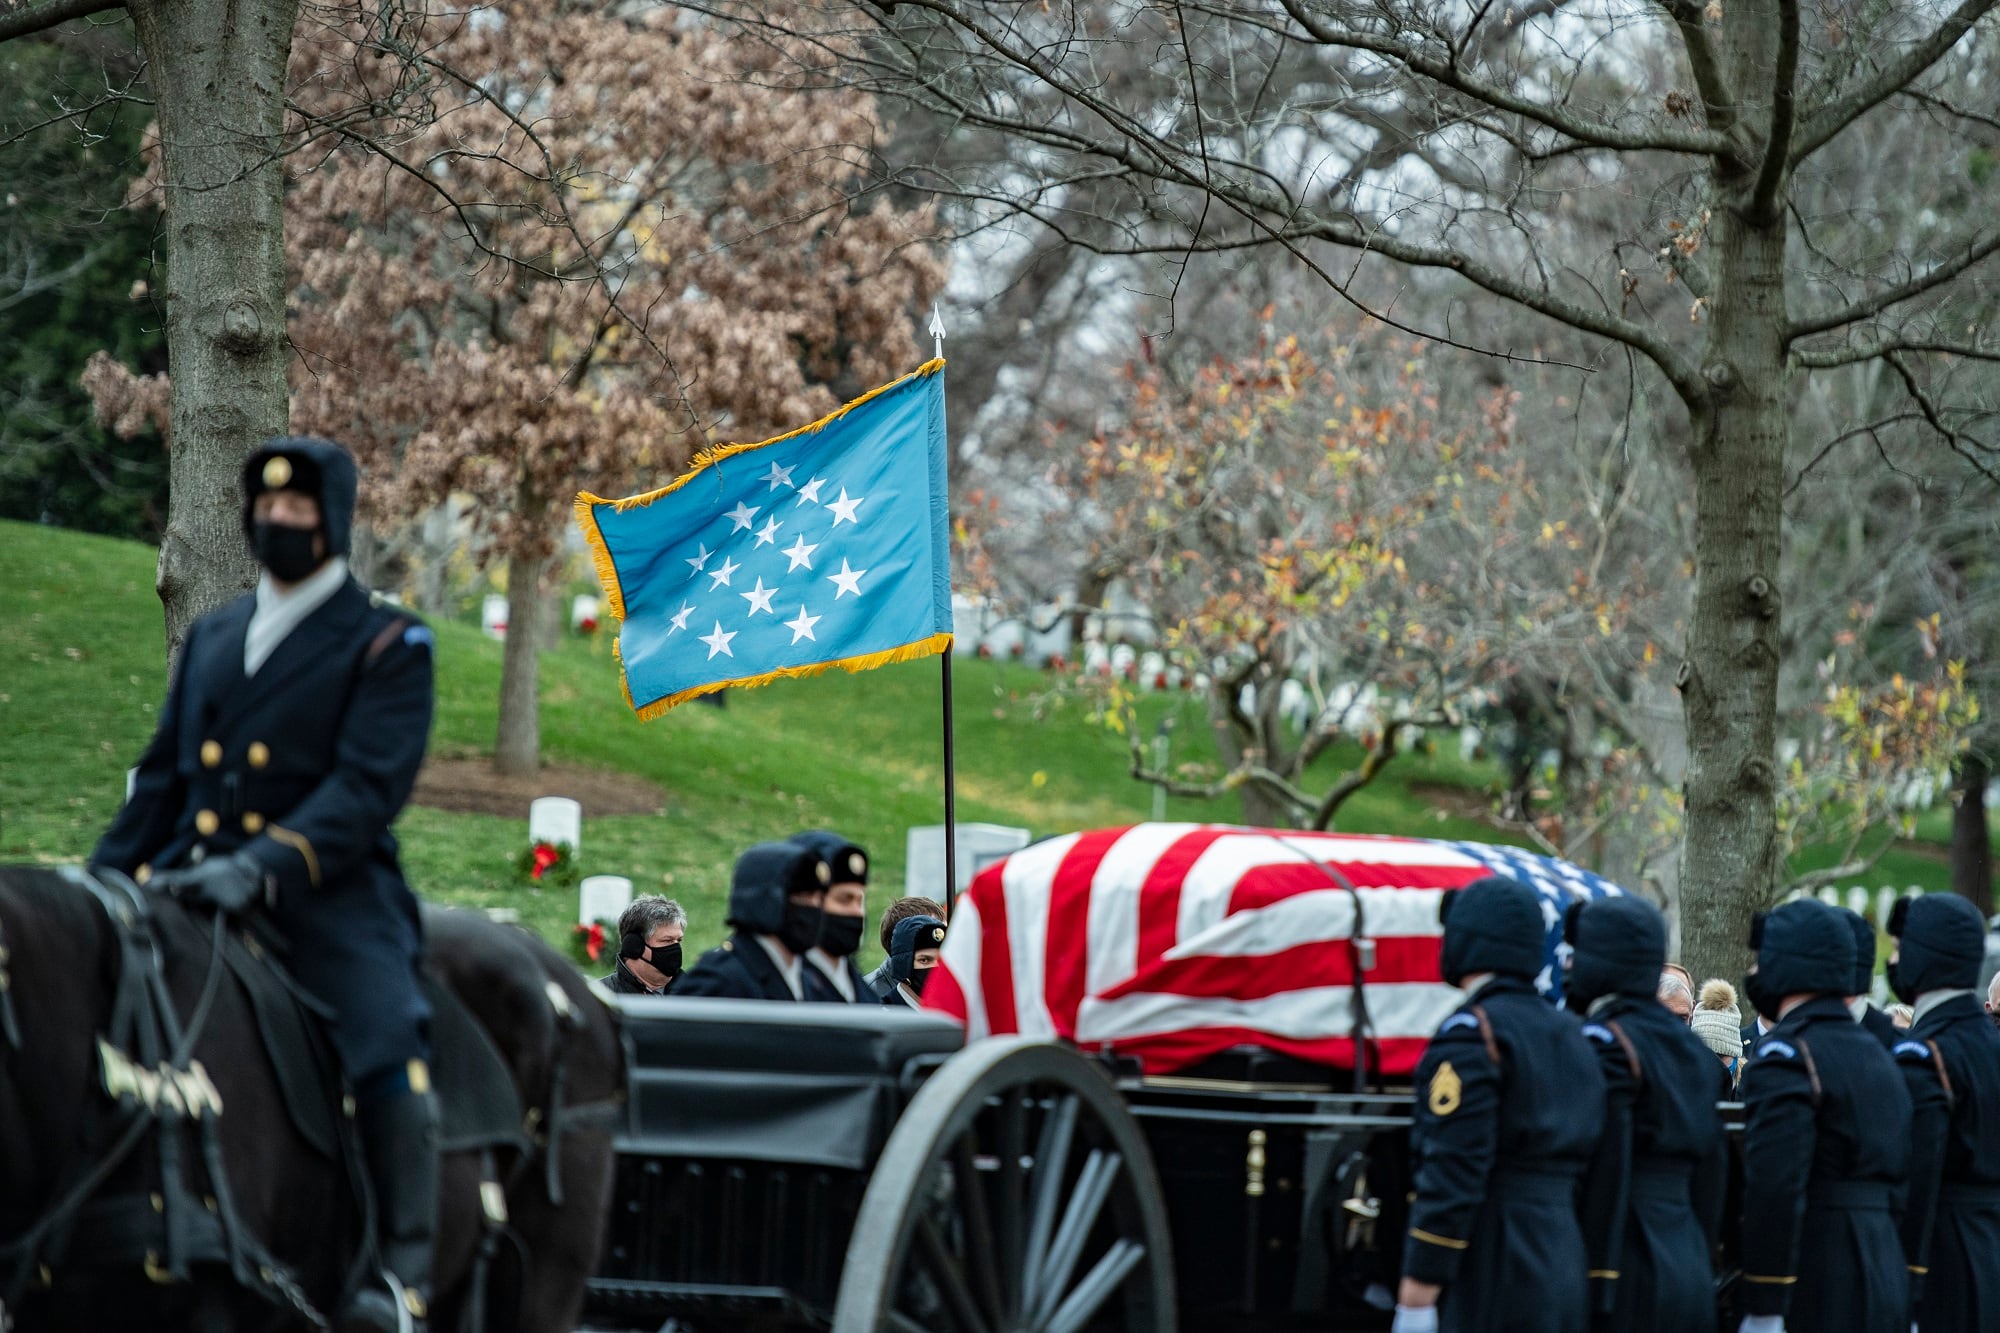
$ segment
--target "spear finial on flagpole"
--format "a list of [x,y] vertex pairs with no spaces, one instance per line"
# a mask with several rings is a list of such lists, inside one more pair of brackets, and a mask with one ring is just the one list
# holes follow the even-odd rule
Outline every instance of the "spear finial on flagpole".
[[934,359],[943,359],[942,345],[946,333],[939,305],[934,299],[932,315],[927,330],[934,338]]

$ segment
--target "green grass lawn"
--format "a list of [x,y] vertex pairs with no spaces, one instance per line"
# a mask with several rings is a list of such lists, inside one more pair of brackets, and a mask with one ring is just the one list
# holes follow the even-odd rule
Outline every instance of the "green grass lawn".
[[[689,705],[642,725],[625,705],[607,640],[567,640],[543,657],[540,698],[545,757],[645,776],[666,791],[664,815],[585,817],[582,871],[629,875],[640,890],[670,893],[689,909],[693,950],[718,942],[730,863],[745,845],[812,827],[835,827],[875,854],[871,912],[902,891],[906,829],[942,821],[939,664],[934,660],[731,693],[726,709]],[[151,548],[70,532],[0,522],[0,860],[64,862],[84,858],[123,796],[123,776],[148,739],[164,689],[163,646]],[[1149,818],[1153,794],[1127,777],[1123,739],[1089,723],[1077,700],[1047,707],[1045,678],[1028,668],[960,659],[955,668],[959,819],[1026,826],[1038,835]],[[422,895],[443,903],[517,909],[525,922],[562,944],[574,915],[574,891],[528,887],[513,868],[526,840],[526,809],[508,818],[410,808],[399,823],[407,872]],[[1341,826],[1358,830],[1494,840],[1488,825],[1439,811],[1410,789],[1413,782],[1484,786],[1493,775],[1452,755],[1408,755],[1347,805]],[[433,748],[455,754],[491,751],[501,648],[466,623],[437,624],[439,678]],[[1182,709],[1173,760],[1211,757],[1198,709],[1184,696],[1146,698],[1141,721],[1149,730],[1167,709]],[[1943,887],[1946,868],[1938,858],[1896,849],[1868,881]],[[1207,803],[1169,800],[1169,818],[1240,819],[1234,801]],[[1324,761],[1329,776],[1344,759],[1337,752]]]

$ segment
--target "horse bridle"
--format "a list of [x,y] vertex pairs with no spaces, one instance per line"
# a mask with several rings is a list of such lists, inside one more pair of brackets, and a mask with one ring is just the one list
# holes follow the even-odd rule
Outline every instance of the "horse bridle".
[[[217,996],[223,975],[227,917],[219,911],[214,918],[209,961],[200,996],[187,1024],[181,1023],[166,985],[158,940],[143,924],[149,919],[147,896],[132,880],[116,872],[64,867],[57,873],[91,895],[103,910],[120,953],[120,967],[106,1037],[120,1050],[136,1047],[141,1065],[185,1074]],[[175,1214],[192,1207],[180,1168],[182,1115],[135,1100],[120,1105],[123,1121],[107,1153],[73,1182],[21,1236],[0,1243],[0,1314],[18,1304],[50,1235],[71,1223],[80,1209],[134,1152],[150,1130],[159,1130],[161,1191],[155,1196],[166,1219],[170,1272],[177,1271]],[[251,1234],[236,1209],[221,1155],[217,1114],[193,1114],[210,1192],[229,1256],[229,1268],[239,1284],[297,1312],[317,1328],[327,1323],[286,1271]],[[10,1003],[0,1017],[15,1050],[20,1045]]]

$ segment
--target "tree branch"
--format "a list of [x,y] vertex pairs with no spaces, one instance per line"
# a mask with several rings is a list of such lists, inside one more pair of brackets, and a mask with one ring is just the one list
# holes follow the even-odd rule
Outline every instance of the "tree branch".
[[1944,421],[1942,411],[1920,384],[1899,353],[1889,353],[1884,359],[1897,373],[1906,391],[1923,416],[1926,422],[1946,443],[1950,448],[1990,482],[2000,486],[2000,473],[1992,465],[1976,456],[1975,450],[1994,452],[1991,448],[1967,437]]
[[1904,55],[1843,95],[1836,96],[1810,113],[1792,145],[1791,163],[1802,161],[1867,111],[1898,92],[1948,52],[1999,0],[1963,0],[1929,37],[1909,49]]
[[1424,724],[1414,719],[1392,719],[1384,725],[1374,746],[1369,749],[1360,765],[1336,781],[1313,807],[1310,828],[1317,830],[1327,830],[1341,807],[1348,799],[1371,783],[1399,753],[1397,742],[1402,731],[1415,727],[1421,730]]
[[1703,100],[1705,114],[1710,128],[1727,137],[1736,129],[1739,103],[1711,39],[1700,7],[1690,0],[1663,0],[1664,5],[1680,32],[1692,75]]
[[1969,244],[1964,251],[1922,275],[1834,310],[1794,322],[1786,332],[1787,345],[1798,339],[1878,315],[1890,307],[1921,295],[1946,283],[2000,250],[2000,231]]
[[1475,77],[1453,60],[1441,59],[1405,43],[1327,27],[1298,0],[1280,0],[1281,4],[1312,40],[1322,45],[1364,51],[1396,61],[1414,73],[1490,107],[1521,116],[1578,142],[1617,151],[1661,151],[1724,157],[1734,156],[1736,146],[1728,136],[1709,129],[1676,130],[1662,126],[1644,133],[1630,133],[1564,112]]
[[1806,369],[1831,369],[1855,364],[1897,352],[1961,356],[1971,359],[2000,361],[2000,345],[1931,338],[1911,338],[1892,334],[1871,343],[1821,349],[1793,350],[1789,357],[1794,366]]
[[1778,0],[1779,43],[1774,62],[1773,96],[1770,125],[1748,213],[1754,224],[1769,225],[1781,217],[1780,187],[1790,164],[1790,143],[1795,126],[1796,96],[1800,17],[1799,0]]
[[6,6],[0,9],[0,41],[39,32],[71,20],[123,7],[123,0],[51,0],[39,5],[25,6],[0,0]]

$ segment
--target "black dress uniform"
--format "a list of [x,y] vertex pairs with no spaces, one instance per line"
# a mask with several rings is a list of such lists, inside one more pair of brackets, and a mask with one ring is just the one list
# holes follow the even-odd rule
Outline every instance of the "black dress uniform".
[[1787,995],[1810,994],[1762,1038],[1742,1082],[1745,1119],[1740,1307],[1747,1316],[1783,1319],[1800,1333],[1906,1333],[1910,1315],[1908,1272],[1896,1216],[1909,1175],[1912,1101],[1893,1054],[1855,1021],[1843,998],[1854,980],[1854,936],[1835,908],[1804,898],[1757,919],[1752,932],[1759,965],[1745,983],[1752,1003],[1769,1018]]
[[1418,1068],[1411,1144],[1414,1190],[1403,1260],[1404,1278],[1443,1287],[1437,1319],[1442,1333],[1582,1333],[1587,1323],[1587,1256],[1577,1212],[1578,1183],[1597,1146],[1606,1105],[1597,1057],[1572,1016],[1553,1007],[1531,984],[1544,963],[1545,926],[1535,893],[1510,880],[1485,879],[1444,897],[1443,977],[1455,985],[1477,972],[1495,974],[1440,1026]]
[[[405,1302],[420,1316],[427,1286],[435,1197],[435,1104],[429,1093],[429,1010],[417,983],[422,940],[418,904],[403,877],[391,825],[408,799],[425,752],[433,708],[433,636],[410,612],[378,601],[348,577],[246,676],[244,651],[259,600],[248,594],[191,625],[155,734],[139,764],[130,798],[95,849],[93,861],[239,911],[261,902],[290,948],[287,967],[335,1015],[329,1034],[352,1085],[380,1208],[385,1263],[410,1290]],[[267,569],[294,584],[348,549],[358,477],[352,458],[323,439],[280,438],[252,453],[244,472],[245,528]],[[253,501],[266,490],[310,494],[319,504],[325,555],[305,570],[279,570],[283,542],[312,534],[252,520]]]
[[804,970],[812,967],[802,956],[818,942],[822,921],[824,891],[832,879],[828,864],[810,850],[793,842],[757,844],[739,858],[733,872],[727,923],[737,928],[731,938],[708,952],[676,982],[673,994],[680,996],[792,1001],[799,999],[758,936],[770,936],[798,959],[803,986]]
[[1593,1327],[1618,1333],[1714,1333],[1716,1315],[1711,1254],[1718,1229],[1727,1169],[1722,1128],[1713,1098],[1718,1061],[1705,1045],[1655,997],[1666,956],[1667,929],[1659,909],[1629,895],[1578,904],[1566,916],[1565,932],[1574,952],[1564,991],[1570,1007],[1588,1011],[1583,1033],[1594,1045],[1606,1086],[1606,1128],[1584,1192],[1583,1214],[1593,1288]]
[[[828,893],[841,886],[859,885],[864,896],[863,909],[852,914],[825,911],[818,947],[807,955],[803,978],[804,997],[807,1001],[874,1004],[878,998],[868,988],[866,979],[852,961],[865,931],[865,895],[870,861],[865,850],[839,834],[826,830],[811,830],[796,834],[789,840],[814,853],[827,863],[833,876]],[[846,982],[847,993],[843,994],[835,974]]]
[[947,925],[940,919],[926,915],[905,917],[892,929],[890,954],[883,967],[889,989],[879,1000],[884,1006],[915,1008],[920,1006],[904,991],[906,985],[920,1000],[930,969],[918,970],[915,966],[915,954],[921,950],[942,948]]
[[1891,963],[1890,978],[1900,998],[1918,1004],[1921,1011],[1908,1036],[1934,1054],[1949,1082],[1949,1121],[1941,1137],[1941,1181],[1916,1320],[1921,1333],[1983,1333],[2000,1327],[2000,1039],[1974,990],[1983,963],[1985,927],[1976,907],[1952,894],[1935,894],[1899,902],[1889,932],[1899,938],[1899,954]]
[[1853,1010],[1857,1021],[1887,1048],[1892,1048],[1907,1036],[1886,1013],[1869,1000],[1873,986],[1877,949],[1876,930],[1864,915],[1850,909],[1840,908],[1841,913],[1854,937],[1856,954],[1853,980],[1847,994],[1856,998]]

